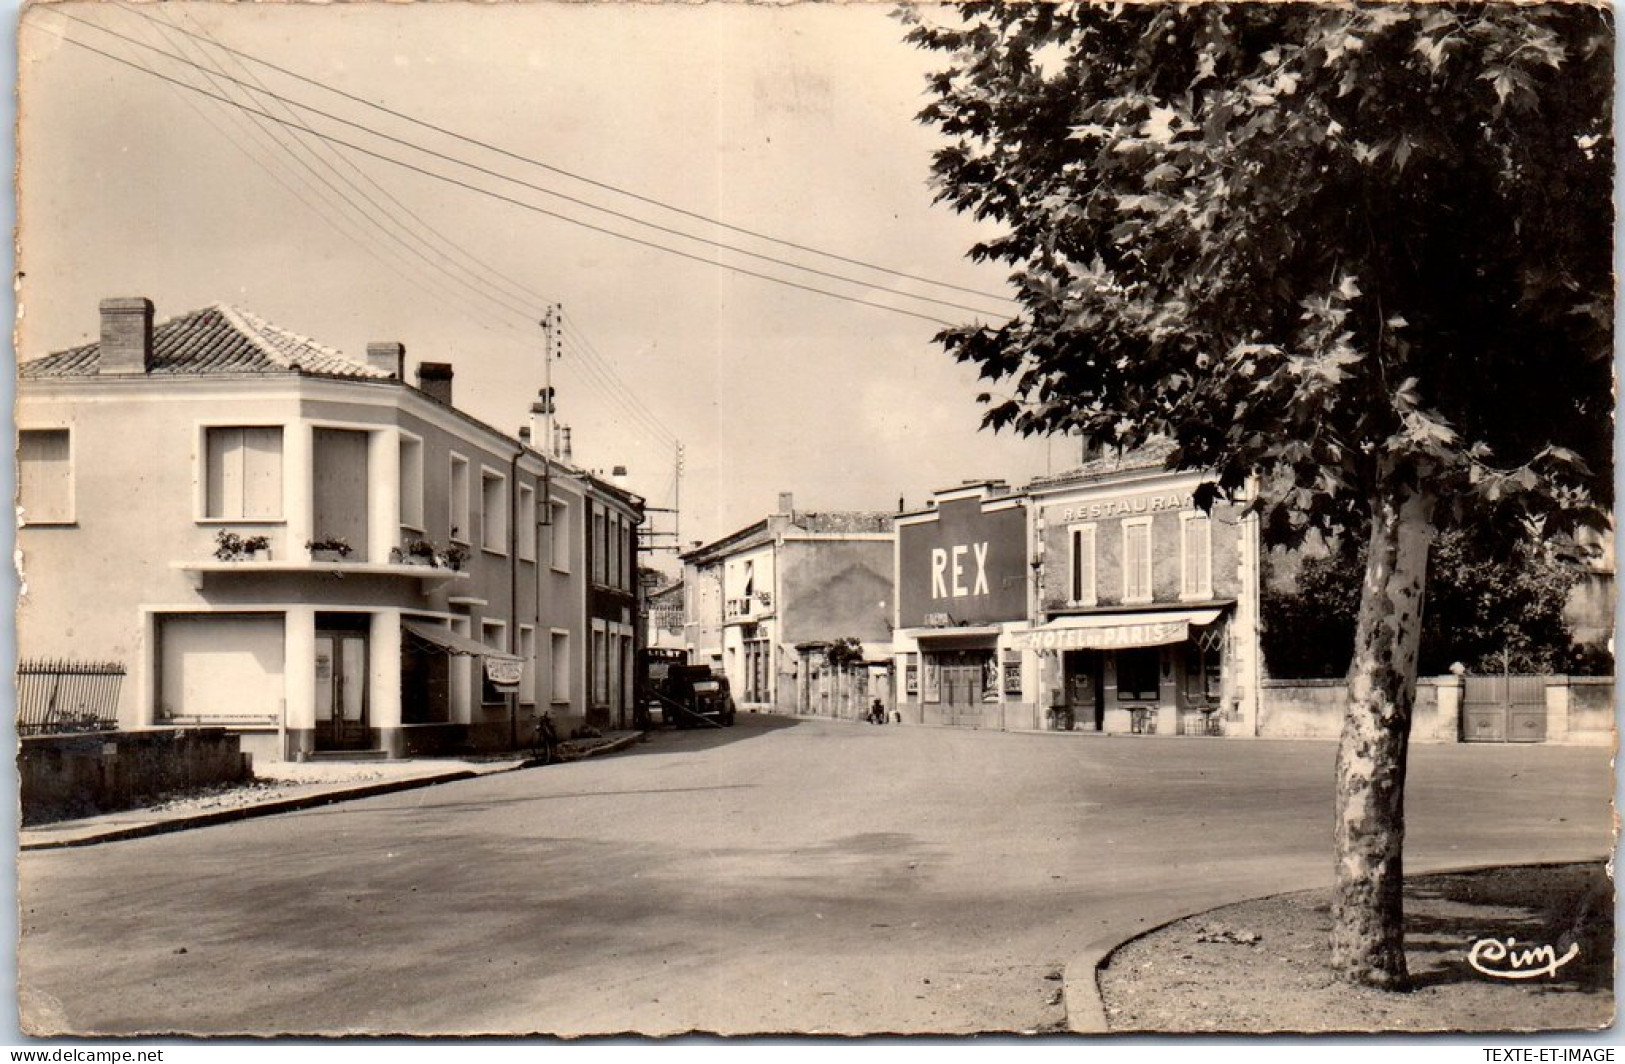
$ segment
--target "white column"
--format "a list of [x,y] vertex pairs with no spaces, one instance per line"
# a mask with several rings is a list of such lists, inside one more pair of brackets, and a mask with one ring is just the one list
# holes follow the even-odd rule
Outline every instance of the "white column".
[[391,757],[405,756],[405,748],[402,735],[401,672],[402,648],[401,643],[400,612],[396,610],[381,610],[371,615],[369,638],[369,701],[368,710],[371,726],[379,731],[382,746]]
[[284,726],[288,735],[289,749],[285,752],[289,757],[299,751],[314,750],[315,707],[315,608],[307,606],[289,607],[285,615],[284,709],[285,717]]
[[389,562],[391,548],[398,545],[400,524],[400,435],[398,429],[388,428],[370,432],[368,438],[369,483],[368,512],[369,543],[367,561],[377,564]]

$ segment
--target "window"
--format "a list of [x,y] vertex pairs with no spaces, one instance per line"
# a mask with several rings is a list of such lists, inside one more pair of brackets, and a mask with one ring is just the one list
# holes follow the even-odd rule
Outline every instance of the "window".
[[554,703],[569,703],[571,680],[569,633],[555,630],[551,634],[550,659],[551,671],[550,700]]
[[470,485],[468,459],[453,453],[450,457],[450,473],[448,490],[449,504],[449,539],[469,543],[469,527]]
[[550,503],[551,509],[551,567],[561,572],[568,572],[570,567],[570,541],[569,506],[566,502],[554,501]]
[[160,614],[154,616],[157,673],[155,716],[156,723],[206,722],[233,724],[273,724],[280,716],[284,681],[285,632],[282,614]]
[[592,516],[591,537],[592,563],[591,572],[593,582],[602,586],[606,581],[606,577],[605,523],[605,514],[596,505]]
[[29,525],[70,523],[74,520],[73,476],[70,431],[66,429],[20,430],[18,444],[19,495],[25,521]]
[[592,705],[597,706],[607,706],[609,666],[609,656],[607,632],[600,626],[602,622],[596,622],[591,635],[592,672]]
[[[504,622],[485,620],[481,626],[481,642],[486,646],[498,651],[507,652],[507,641],[506,626]],[[506,697],[505,693],[497,689],[487,676],[482,662],[480,662],[482,699],[482,704],[495,704],[504,702]]]
[[517,524],[517,552],[520,559],[534,562],[536,557],[536,509],[534,488],[528,485],[520,485],[518,489],[518,499],[516,515]]
[[482,546],[485,551],[501,554],[507,553],[508,518],[507,499],[507,478],[501,474],[487,469],[482,471]]
[[535,703],[536,675],[536,642],[534,625],[520,625],[519,631],[518,653],[524,663],[519,692],[519,702],[526,704]]
[[1150,603],[1153,594],[1152,575],[1151,518],[1127,520],[1123,522],[1123,602],[1128,603]]
[[1073,527],[1071,531],[1071,578],[1070,601],[1076,605],[1096,605],[1096,527],[1091,524]]
[[267,427],[210,427],[205,430],[205,517],[209,519],[248,520],[279,520],[282,514],[282,430],[280,426]]
[[1118,651],[1116,655],[1117,687],[1119,701],[1158,701],[1160,697],[1160,652],[1155,648]]
[[1211,564],[1211,521],[1206,515],[1195,513],[1183,513],[1181,517],[1182,574],[1181,597],[1188,599],[1207,599],[1212,597]]
[[1188,700],[1193,703],[1205,702],[1214,703],[1220,702],[1223,691],[1222,660],[1222,638],[1194,640],[1187,645],[1186,686]]
[[419,532],[424,531],[423,449],[422,440],[402,434],[399,443],[399,490],[400,524],[404,527]]

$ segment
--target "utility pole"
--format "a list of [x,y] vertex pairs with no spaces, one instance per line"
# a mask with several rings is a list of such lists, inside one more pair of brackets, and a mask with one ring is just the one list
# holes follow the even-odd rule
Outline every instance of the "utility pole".
[[674,488],[673,493],[673,515],[674,528],[673,535],[677,551],[680,553],[682,548],[681,529],[681,508],[680,499],[682,478],[685,466],[685,451],[683,443],[679,440],[676,444]]
[[554,439],[555,414],[556,410],[555,391],[552,382],[552,364],[555,358],[562,358],[563,342],[563,311],[561,302],[549,305],[540,324],[544,331],[543,375],[544,381],[541,396],[543,407],[543,429],[540,441],[531,441],[545,454],[551,457],[557,455]]

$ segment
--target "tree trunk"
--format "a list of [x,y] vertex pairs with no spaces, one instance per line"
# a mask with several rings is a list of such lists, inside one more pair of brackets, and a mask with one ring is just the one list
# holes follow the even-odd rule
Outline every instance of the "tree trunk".
[[1372,522],[1352,660],[1348,676],[1348,703],[1337,761],[1335,838],[1336,882],[1332,908],[1331,961],[1340,978],[1356,984],[1400,991],[1408,987],[1403,928],[1404,787],[1429,547],[1434,533],[1432,496],[1403,486],[1372,506]]

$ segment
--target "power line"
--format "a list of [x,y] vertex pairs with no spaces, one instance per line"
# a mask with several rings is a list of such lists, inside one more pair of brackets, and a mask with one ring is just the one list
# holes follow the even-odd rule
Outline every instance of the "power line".
[[[307,131],[312,135],[410,171],[563,222],[706,265],[803,291],[926,321],[946,327],[953,323],[934,316],[835,292],[707,258],[580,220],[419,166],[372,150],[339,137],[312,129]],[[188,83],[62,34],[56,35],[65,42],[151,76],[284,125],[292,125],[288,121]]]
[[[627,215],[423,146],[318,108],[267,90],[259,90],[273,99],[396,145],[474,172],[665,234],[784,267],[901,298],[939,305],[989,317],[1003,316],[955,302],[904,292],[802,265],[702,237]],[[833,292],[707,258],[541,208],[380,153],[310,127],[260,111],[254,111],[267,118],[396,165],[594,231],[724,269],[795,288],[948,325],[943,319]],[[191,61],[108,28],[58,10],[56,14],[188,66],[197,66]],[[68,42],[158,78],[175,81],[167,75],[129,59],[119,57],[59,33]],[[175,82],[233,106],[248,108],[234,99],[212,93],[185,82]],[[223,78],[241,85],[241,80],[222,73]]]
[[[209,43],[236,56],[369,108],[462,142],[620,196],[733,232],[847,264],[932,286],[1011,303],[1017,302],[1010,297],[933,279],[812,247],[736,225],[601,181],[469,136],[374,102],[249,53],[239,50],[210,38]],[[149,18],[153,16],[137,11],[142,17]]]
[[[308,184],[313,179],[320,181],[328,193],[338,197],[341,201],[336,207],[338,220],[345,221],[346,207],[361,214],[364,221],[401,244],[401,239],[387,228],[393,221],[387,212],[382,212],[383,223],[361,208],[349,197],[327,180],[305,159],[288,149],[290,145],[275,134],[276,126],[266,129],[257,117],[246,113],[240,108],[233,107],[226,113],[243,116],[243,120],[271,141],[274,146],[282,149],[285,156],[298,164],[308,177],[295,172],[295,176],[303,176]],[[589,379],[584,381],[612,401],[620,404],[635,423],[641,420],[645,431],[649,433],[656,444],[669,445],[674,439],[664,425],[621,383],[605,373],[600,373],[600,379]],[[308,207],[326,219],[326,213],[318,209],[296,189],[289,185],[276,173],[246,148],[239,144],[252,161],[263,169]],[[533,315],[528,307],[517,307],[489,297],[483,290],[473,286],[464,285],[478,296],[486,297],[493,305],[511,312],[520,320],[528,322]],[[365,172],[357,168],[345,157],[318,141],[334,158],[343,162],[359,177],[367,181],[395,203],[400,203]],[[421,290],[438,299],[446,299],[446,293],[442,290],[423,283],[410,273],[400,273],[402,277],[410,281]],[[325,167],[366,202],[371,202],[356,184],[330,167]],[[194,109],[202,116],[219,132],[233,143],[237,143],[235,138],[216,124],[194,105]],[[295,133],[294,142],[307,153],[311,160],[321,164],[321,158],[308,146],[298,142]],[[407,233],[432,250],[440,250],[408,228]],[[213,84],[219,86],[208,70],[193,64],[194,68]],[[533,339],[530,332],[510,327],[506,330],[524,337],[527,342]],[[364,240],[357,240],[370,255],[374,253]],[[442,241],[455,244],[441,234],[429,227]],[[441,269],[441,273],[455,281],[460,279]],[[417,257],[434,266],[435,262],[419,254]],[[354,235],[347,230],[347,235],[356,240]],[[400,205],[409,215],[411,210]],[[321,193],[323,188],[317,187],[316,192]],[[474,259],[465,251],[464,256]],[[191,97],[183,97],[190,103]],[[483,265],[474,260],[477,265]]]

